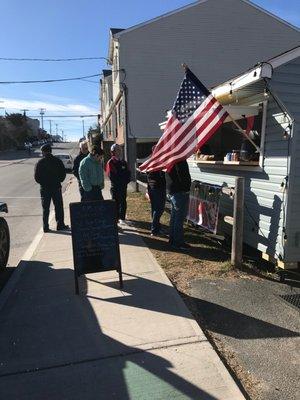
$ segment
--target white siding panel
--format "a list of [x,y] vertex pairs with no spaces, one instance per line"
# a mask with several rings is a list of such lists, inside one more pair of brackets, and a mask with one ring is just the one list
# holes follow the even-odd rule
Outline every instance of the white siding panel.
[[204,84],[209,87],[222,82],[242,72],[258,62],[268,59],[290,48],[295,47],[300,41],[300,32],[288,26],[244,2],[237,0],[210,0],[157,20],[127,32],[122,33],[119,40],[120,60],[120,68],[126,69],[126,76],[125,83],[128,89],[129,135],[137,137],[159,137],[161,133],[158,127],[158,123],[165,119],[165,111],[171,108],[183,75],[181,66],[183,62],[187,63]]
[[274,92],[278,96],[290,115],[295,119],[293,132],[293,136],[290,141],[289,151],[289,155],[291,159],[289,174],[289,185],[287,195],[287,204],[286,206],[287,212],[285,224],[286,228],[287,239],[285,243],[285,262],[300,262],[300,173],[300,98],[300,58],[292,61],[287,64],[275,69],[271,82],[271,87]]

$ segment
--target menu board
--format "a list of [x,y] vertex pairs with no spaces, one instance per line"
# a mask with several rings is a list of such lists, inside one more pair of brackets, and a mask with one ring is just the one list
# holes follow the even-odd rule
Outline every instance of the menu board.
[[[73,255],[74,262],[75,280],[80,275],[111,270],[117,270],[120,275],[120,285],[122,285],[121,267],[117,224],[116,207],[115,201],[111,200],[106,200],[102,201],[97,201],[74,203],[70,203],[70,211],[72,235]],[[76,280],[76,289],[78,289],[78,283]]]

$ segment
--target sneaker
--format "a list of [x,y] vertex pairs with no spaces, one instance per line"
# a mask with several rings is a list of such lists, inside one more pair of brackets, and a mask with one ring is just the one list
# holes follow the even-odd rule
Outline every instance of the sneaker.
[[50,231],[49,227],[44,227],[43,229],[44,233],[48,233]]
[[121,225],[126,225],[126,221],[125,220],[121,220],[121,219],[117,222]]
[[70,230],[70,227],[67,225],[63,225],[61,226],[57,226],[57,231],[63,231]]

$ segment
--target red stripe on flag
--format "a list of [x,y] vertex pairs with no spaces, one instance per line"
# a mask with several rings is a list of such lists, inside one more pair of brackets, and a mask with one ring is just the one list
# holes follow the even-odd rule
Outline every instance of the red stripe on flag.
[[[165,132],[156,146],[154,152],[149,160],[148,160],[140,166],[140,170],[144,170],[148,169],[153,162],[161,161],[161,157],[165,158],[165,155],[170,153],[182,140],[187,134],[190,130],[194,128],[199,121],[203,118],[205,118],[208,113],[213,107],[214,105],[218,103],[214,97],[211,96],[208,102],[201,103],[205,105],[201,110],[201,106],[197,109],[193,115],[188,119],[183,126],[177,119],[178,124],[176,124],[174,129],[167,133],[167,129],[177,120],[173,117],[170,117],[165,128]],[[179,130],[180,127],[184,130],[179,133],[176,139],[176,134]],[[215,112],[218,109],[220,105],[213,111]],[[167,145],[167,147],[163,152],[163,148]],[[212,115],[208,118],[213,118],[213,113]]]
[[[186,144],[185,146],[181,148],[175,153],[169,154],[167,159],[160,163],[160,162],[152,164],[149,168],[149,171],[152,171],[164,169],[168,169],[174,164],[180,160],[185,159],[192,155],[196,151],[197,147],[194,142],[193,136]],[[223,108],[225,115],[222,115],[219,119],[217,114],[215,117],[217,120],[209,130],[201,141],[202,146],[212,135],[216,130],[223,122],[227,115],[227,114]]]
[[[197,140],[197,136],[206,129],[221,111],[224,110],[225,114],[227,114],[223,108],[219,103],[218,105],[208,118],[200,125],[202,117],[202,112],[198,118],[191,122],[181,134],[179,138],[175,142],[176,144],[174,150],[167,149],[169,150],[159,157],[159,159],[153,160],[148,164],[147,169],[155,170],[165,168],[166,165],[169,165],[168,158],[177,159],[177,155],[178,156],[186,157],[186,152],[188,149],[188,157],[197,149],[198,145]],[[215,131],[214,127],[216,124],[214,124],[211,128],[205,135],[201,142],[202,145],[206,139],[207,135],[211,136]],[[188,137],[188,133],[190,135],[189,139],[182,143],[182,146],[176,146],[181,143],[183,138],[185,139]],[[217,120],[217,126],[220,126]],[[192,129],[196,127],[196,130]]]

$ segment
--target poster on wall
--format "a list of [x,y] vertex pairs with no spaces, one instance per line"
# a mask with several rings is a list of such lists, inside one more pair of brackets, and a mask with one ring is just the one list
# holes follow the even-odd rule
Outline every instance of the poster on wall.
[[215,234],[216,234],[217,230],[219,209],[219,203],[221,191],[221,187],[207,184],[202,182],[194,181],[191,187],[189,201],[189,205],[187,219],[197,225],[202,227]]

